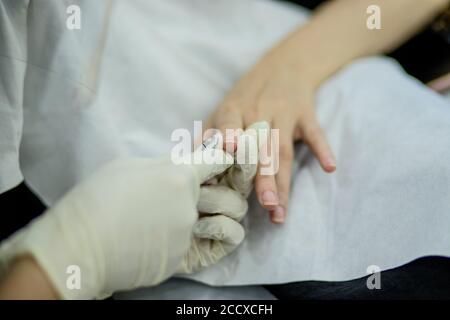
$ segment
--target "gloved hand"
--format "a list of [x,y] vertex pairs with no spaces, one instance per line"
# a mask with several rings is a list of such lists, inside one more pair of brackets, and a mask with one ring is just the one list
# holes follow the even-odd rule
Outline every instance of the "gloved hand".
[[[178,269],[176,273],[188,274],[214,264],[237,248],[245,237],[245,231],[240,222],[247,212],[248,208],[247,198],[253,187],[253,181],[257,171],[260,146],[266,143],[269,126],[267,122],[258,122],[251,126],[239,137],[235,154],[235,164],[224,173],[216,177],[215,183],[202,186],[197,208],[201,216],[194,226],[192,243],[187,255]],[[216,149],[222,147],[222,145],[212,147]],[[241,161],[238,161],[239,156]]]
[[[151,286],[159,283],[171,276],[185,258],[191,242],[192,228],[198,217],[197,206],[201,183],[226,170],[233,162],[232,156],[218,150],[214,156],[222,159],[222,164],[173,165],[168,159],[151,160],[139,158],[117,160],[105,166],[74,188],[58,202],[55,206],[4,242],[0,248],[0,265],[6,266],[17,256],[27,254],[31,254],[45,271],[55,288],[63,298],[77,298],[86,299],[100,296],[120,290],[127,290],[142,286]],[[81,289],[71,289],[65,284],[70,274],[66,273],[70,265],[78,266],[81,273]]]

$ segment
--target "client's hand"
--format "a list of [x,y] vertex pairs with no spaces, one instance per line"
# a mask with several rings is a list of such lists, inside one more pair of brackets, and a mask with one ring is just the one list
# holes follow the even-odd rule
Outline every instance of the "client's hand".
[[[266,56],[235,85],[207,123],[207,128],[217,128],[225,134],[226,129],[244,129],[253,123],[259,121],[266,121],[275,129],[279,129],[279,170],[276,176],[257,174],[255,187],[258,199],[262,206],[270,211],[272,222],[279,223],[284,221],[287,209],[293,157],[293,141],[301,140],[309,145],[325,171],[330,172],[335,171],[336,165],[332,152],[316,118],[314,110],[314,86],[305,75],[296,68],[297,50],[286,47],[280,46]],[[232,150],[234,146],[227,145],[225,150]],[[234,140],[227,143],[233,144]]]

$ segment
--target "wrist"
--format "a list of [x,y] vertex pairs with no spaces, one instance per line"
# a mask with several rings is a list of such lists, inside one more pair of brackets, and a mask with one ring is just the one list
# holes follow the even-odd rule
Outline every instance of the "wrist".
[[324,50],[319,50],[315,44],[315,40],[309,41],[304,37],[303,34],[295,34],[289,37],[271,50],[265,57],[263,61],[272,67],[273,70],[294,74],[296,83],[299,83],[301,87],[309,88],[314,92],[321,84],[325,80],[333,73],[339,64],[339,58],[335,56],[323,53]]

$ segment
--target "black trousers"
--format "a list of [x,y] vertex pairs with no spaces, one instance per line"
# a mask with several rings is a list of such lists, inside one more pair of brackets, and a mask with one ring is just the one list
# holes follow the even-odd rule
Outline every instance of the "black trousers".
[[442,257],[424,257],[400,267],[380,273],[381,289],[368,289],[367,284],[367,277],[357,279],[349,281],[335,282],[312,281],[296,282],[288,284],[267,286],[265,287],[280,299],[330,300],[386,300],[409,299],[450,299],[450,259]]

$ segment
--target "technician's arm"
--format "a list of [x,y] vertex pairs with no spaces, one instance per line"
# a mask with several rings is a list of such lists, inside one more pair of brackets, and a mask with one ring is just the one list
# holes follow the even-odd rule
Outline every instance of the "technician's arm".
[[0,300],[26,300],[30,299],[41,300],[52,300],[60,298],[58,294],[45,273],[37,263],[32,256],[26,255],[17,258],[12,264],[10,271],[8,273],[0,283]]

